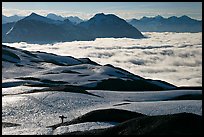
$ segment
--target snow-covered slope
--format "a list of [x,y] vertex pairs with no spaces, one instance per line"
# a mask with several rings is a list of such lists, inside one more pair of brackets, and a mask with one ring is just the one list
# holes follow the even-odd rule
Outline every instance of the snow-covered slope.
[[[3,80],[11,78],[14,79],[19,79],[20,82],[22,82],[22,85],[25,84],[24,79],[27,84],[31,84],[32,86],[36,86],[40,83],[43,84],[47,84],[50,86],[62,85],[69,84],[86,88],[87,89],[103,89],[118,90],[117,86],[118,87],[122,85],[121,90],[160,90],[173,89],[177,87],[171,84],[161,81],[157,81],[146,79],[128,72],[119,68],[115,68],[114,66],[110,65],[106,65],[102,66],[90,61],[85,61],[85,59],[78,59],[68,56],[60,56],[49,53],[41,52],[30,52],[23,50],[13,48],[2,45],[3,53],[2,57],[3,65],[3,72],[5,71],[7,73],[3,73]],[[18,70],[29,70],[30,67],[30,73],[21,73],[21,71],[15,71]],[[56,83],[53,81],[63,81],[61,82]],[[3,81],[3,85],[8,84]],[[39,83],[34,84],[33,81],[37,82]]]
[[[161,94],[165,91],[151,92],[145,92],[145,96],[146,100],[140,101],[142,100],[133,99],[137,102],[130,102],[134,97],[143,95],[143,92],[136,92],[132,93],[128,92],[121,94],[116,92],[104,91],[94,91],[95,94],[103,94],[101,98],[83,94],[75,93],[63,92],[59,92],[54,91],[50,92],[43,92],[28,94],[12,95],[2,96],[2,122],[9,122],[21,124],[22,126],[12,127],[12,132],[17,131],[16,132],[20,129],[24,129],[24,132],[20,132],[23,134],[30,133],[35,129],[37,129],[40,127],[44,128],[44,132],[49,129],[45,127],[60,123],[59,115],[63,115],[67,117],[66,121],[69,121],[75,118],[93,110],[100,109],[115,108],[128,110],[138,112],[149,115],[153,115],[172,114],[182,112],[194,113],[195,114],[202,115],[202,100],[190,100],[168,101],[161,101],[164,99],[170,98],[177,95],[182,94],[198,94],[202,95],[202,91],[188,91],[190,92],[182,91],[173,91],[172,95],[165,95],[165,93]],[[11,134],[7,128],[3,129],[3,134]],[[130,104],[118,105],[116,104],[128,103]],[[147,101],[152,99],[155,101]],[[13,90],[14,93],[17,90]],[[86,125],[84,128],[87,129]],[[48,134],[47,132],[43,134]]]
[[[175,90],[176,86],[167,83],[162,81],[157,81],[146,79],[119,68],[117,68],[111,65],[100,65],[88,59],[82,58],[76,58],[69,56],[61,56],[43,52],[31,52],[2,45],[2,122],[7,123],[14,123],[12,124],[5,124],[2,128],[3,134],[25,134],[46,135],[61,134],[76,131],[80,131],[103,128],[112,127],[118,124],[112,121],[100,122],[87,122],[74,124],[65,126],[61,126],[55,129],[48,127],[60,123],[59,115],[63,115],[66,116],[65,122],[70,121],[76,118],[94,110],[113,108],[127,110],[152,116],[153,115],[161,115],[179,113],[184,112],[193,113],[198,115],[202,115],[202,101],[200,98],[202,95],[202,90]],[[109,91],[113,87],[119,87],[122,85],[127,90]],[[174,99],[177,97],[182,97],[187,94],[190,98],[178,99]],[[99,90],[103,87],[110,88],[110,89],[104,90]],[[126,86],[130,83],[134,83],[130,87]],[[130,91],[129,88],[136,89]],[[163,91],[155,91],[159,89]],[[142,90],[135,90],[137,89],[144,89]]]

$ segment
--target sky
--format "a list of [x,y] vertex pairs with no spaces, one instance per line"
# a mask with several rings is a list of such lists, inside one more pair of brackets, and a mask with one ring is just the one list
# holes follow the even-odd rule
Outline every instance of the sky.
[[160,15],[164,17],[177,16],[179,17],[183,15],[186,15],[190,17],[195,19],[202,20],[202,2],[2,2],[2,14],[7,16],[18,15],[26,16],[34,12],[41,15],[46,15],[50,13],[54,13],[65,17],[66,16],[77,16],[83,19],[88,19],[94,16],[96,13],[115,14],[120,17],[124,19],[129,19],[134,18],[139,19],[143,17],[144,16],[150,17]]

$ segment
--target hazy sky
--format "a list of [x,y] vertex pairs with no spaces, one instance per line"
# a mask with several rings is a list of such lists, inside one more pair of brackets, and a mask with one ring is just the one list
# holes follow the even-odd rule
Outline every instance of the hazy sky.
[[107,13],[111,13],[115,14],[120,17],[126,19],[134,18],[138,18],[138,19],[144,16],[150,17],[151,16],[161,15],[165,17],[187,15],[195,19],[202,19],[202,2],[2,2],[2,13],[7,16],[10,16],[15,14],[20,15],[28,15],[33,12],[37,13],[41,15],[46,15],[49,13],[55,13],[59,15],[66,16],[77,16],[84,19],[87,19],[100,12]]

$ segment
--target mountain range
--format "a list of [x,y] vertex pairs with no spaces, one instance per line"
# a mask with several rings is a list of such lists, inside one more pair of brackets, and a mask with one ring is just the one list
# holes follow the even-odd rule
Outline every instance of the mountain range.
[[69,19],[61,20],[57,20],[55,17],[55,20],[39,15],[35,13],[33,13],[28,16],[14,23],[2,24],[2,42],[19,42],[36,43],[41,44],[48,43],[61,42],[72,41],[81,40],[79,41],[88,40],[93,40],[97,38],[102,38],[100,37],[107,38],[111,37],[118,38],[126,37],[129,38],[142,38],[144,37],[141,32],[131,25],[126,22],[125,20],[118,17],[112,14],[106,15],[102,13],[101,14],[97,14],[89,20],[79,23],[80,24],[72,23]]
[[13,15],[13,16],[8,17],[4,15],[2,15],[2,24],[13,22],[16,22],[24,18],[24,16]]
[[143,32],[202,32],[202,21],[193,19],[185,15],[180,17],[173,16],[168,18],[164,18],[164,17],[157,15],[159,16],[151,17],[144,17],[138,20],[139,19],[134,19],[126,20],[127,22],[135,27],[139,30]]
[[149,17],[144,17],[140,19],[135,19],[125,20],[120,18],[113,14],[109,14],[99,13],[94,16],[88,20],[83,20],[75,16],[65,17],[51,13],[46,16],[42,16],[35,13],[33,13],[28,16],[27,17],[14,15],[9,17],[2,15],[2,42],[23,42],[43,44],[46,43],[63,42],[80,40],[78,41],[89,40],[93,40],[97,38],[111,38],[109,37],[118,38],[144,38],[141,32],[202,32],[202,21],[196,20],[184,15],[180,17],[173,16],[168,18],[165,18],[161,16]]
[[[145,16],[140,19],[134,19],[136,18],[128,19],[125,21],[127,22],[138,29],[139,30],[143,32],[202,32],[202,20],[199,20],[193,19],[185,15],[184,15],[180,17],[172,16],[168,18],[165,18],[159,15],[158,16],[152,17],[147,17]],[[51,13],[48,13],[46,17],[54,20],[58,20],[62,21],[66,19],[67,19],[76,25],[83,22],[88,21],[86,20],[80,19],[80,18],[76,16],[62,17],[62,16]],[[8,17],[4,15],[2,15],[2,24],[10,23],[12,22],[16,22],[24,18],[26,17],[24,16],[20,16],[16,15]]]
[[[58,20],[62,21],[66,19],[69,19],[73,24],[77,24],[82,22],[86,20],[83,20],[76,16],[62,17],[62,16],[51,13],[48,13],[46,17],[54,20]],[[20,16],[16,15],[10,16],[9,17],[4,15],[2,15],[2,24],[10,23],[12,22],[16,22],[26,17],[27,16]]]
[[78,24],[84,21],[85,20],[83,20],[76,16],[62,17],[62,16],[51,13],[49,13],[46,17],[54,20],[58,20],[62,21],[66,19],[67,19],[73,23],[74,24]]
[[[46,43],[61,42],[77,40],[93,40],[92,36],[86,35],[86,34],[85,30],[79,28],[73,25],[69,20],[59,21],[54,20],[32,13],[31,15],[24,18],[25,19],[20,20],[13,24],[13,25],[8,32],[4,31],[1,33],[6,32],[6,34],[2,34],[3,36],[3,42],[20,42],[37,43],[41,44]],[[3,25],[6,29],[8,25],[4,24]]]

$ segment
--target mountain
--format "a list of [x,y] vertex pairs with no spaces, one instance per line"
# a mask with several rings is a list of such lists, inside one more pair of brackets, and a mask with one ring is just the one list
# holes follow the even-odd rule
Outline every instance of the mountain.
[[19,21],[20,20],[24,18],[24,16],[22,16],[14,15],[9,17],[2,15],[2,24],[13,22]]
[[49,13],[46,17],[54,20],[58,20],[63,21],[64,19],[62,16],[51,13]]
[[158,16],[147,18],[149,17],[144,17],[138,20],[138,19],[127,20],[129,24],[133,25],[135,27],[139,30],[143,32],[202,32],[202,21],[197,21],[199,20],[192,19],[189,17],[185,15],[180,17],[173,16],[168,18],[163,18],[163,17],[158,15]]
[[3,15],[2,16],[2,24],[7,23],[7,18],[9,18]]
[[125,20],[118,17],[112,14],[108,14],[106,15],[102,13],[98,13],[100,14],[97,14],[93,17],[87,21],[86,21],[79,24],[77,25],[86,29],[91,33],[93,33],[95,37],[100,38],[107,38],[112,37],[117,38],[121,38],[125,37],[130,38],[141,38],[145,37],[140,33],[142,32],[139,31],[131,25],[126,22]]
[[61,42],[79,40],[94,40],[94,37],[90,35],[87,35],[86,31],[82,28],[79,28],[74,25],[68,20],[61,21],[57,20],[53,20],[39,15],[34,13],[33,13],[23,19],[16,22],[11,30],[5,34],[4,33],[5,36],[2,41],[5,42],[18,42],[37,43],[41,44],[44,43],[48,43]]
[[[124,20],[112,14],[107,15],[103,14],[96,14],[94,17],[87,21],[77,24],[72,23],[69,18],[62,21],[60,20],[55,20],[33,13],[28,16],[16,22],[13,26],[8,24],[2,25],[4,31],[2,31],[3,38],[2,41],[5,42],[17,42],[38,43],[40,44],[47,43],[62,42],[80,40],[78,41],[89,40],[93,40],[96,38],[107,38],[112,37],[117,38],[121,38],[125,37],[130,38],[142,38],[144,37],[136,28],[129,24]],[[56,15],[50,14],[49,15],[54,16]]]
[[66,17],[66,19],[69,19],[72,23],[77,24],[81,23],[82,21],[83,23],[83,20],[76,16],[68,16],[70,17]]
[[34,21],[35,22],[36,21],[45,23],[54,24],[58,24],[63,23],[61,21],[49,19],[49,18],[39,15],[35,13],[31,13],[30,15],[21,20],[22,21]]
[[8,23],[2,24],[2,39],[5,39],[6,38],[6,34],[10,32],[11,29],[12,31],[12,29],[15,24],[15,22],[10,22],[12,23]]
[[62,17],[62,16],[51,13],[46,16],[46,17],[54,20],[58,20],[62,21],[66,19],[67,19],[73,23],[74,24],[78,24],[82,22],[83,22],[83,20],[76,16]]

